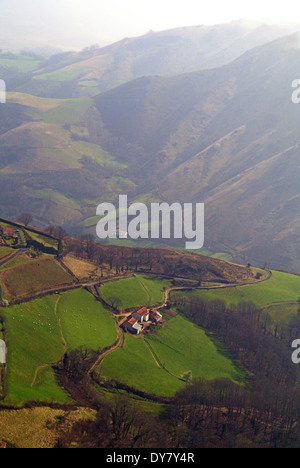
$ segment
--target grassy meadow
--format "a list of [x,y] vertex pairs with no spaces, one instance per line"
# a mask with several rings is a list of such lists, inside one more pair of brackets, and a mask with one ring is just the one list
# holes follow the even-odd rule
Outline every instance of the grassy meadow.
[[0,249],[0,260],[9,255],[13,253],[14,251],[10,248],[9,247],[1,246]]
[[18,70],[19,72],[26,73],[35,71],[37,69],[39,64],[39,60],[34,59],[31,57],[21,54],[10,54],[6,55],[2,54],[0,56],[0,67],[3,68],[14,68]]
[[117,334],[115,323],[111,314],[90,294],[84,290],[78,290],[50,296],[27,303],[6,308],[8,354],[7,381],[8,397],[4,400],[4,404],[19,405],[29,400],[50,401],[65,403],[70,401],[68,396],[58,384],[51,365],[61,360],[66,351],[83,347],[96,350],[108,346],[115,341]]
[[57,312],[59,318],[61,322],[62,331],[66,344],[68,350],[77,349],[83,346],[92,349],[104,348],[114,343],[117,337],[117,332],[115,323],[112,315],[108,310],[104,309],[100,302],[85,290],[79,289],[67,293],[63,293],[58,303]]
[[228,304],[236,304],[245,301],[250,301],[254,303],[258,306],[265,306],[273,303],[284,302],[298,301],[300,297],[300,276],[274,271],[273,270],[272,276],[268,281],[246,286],[240,286],[233,288],[229,288],[210,290],[199,290],[190,294],[195,294],[203,299],[212,300],[219,299],[223,300]]
[[192,371],[193,378],[202,378],[208,380],[212,380],[218,378],[228,378],[238,383],[245,383],[247,380],[247,375],[240,366],[234,364],[225,347],[214,338],[208,336],[205,331],[178,315],[178,316],[168,321],[165,326],[158,331],[157,335],[147,337],[147,340],[158,358],[168,371],[179,378],[187,371]]
[[42,234],[35,233],[31,231],[27,231],[30,237],[34,240],[38,242],[43,244],[46,247],[51,247],[55,249],[59,248],[58,247],[58,241],[42,235]]
[[107,283],[102,286],[99,292],[108,304],[111,297],[117,297],[121,299],[122,303],[122,308],[126,309],[144,305],[147,306],[153,306],[163,301],[164,293],[164,288],[167,288],[171,286],[170,282],[162,278],[137,275],[135,277]]
[[[187,300],[191,295],[208,301],[217,300],[221,300],[225,301],[227,305],[236,304],[243,302],[252,302],[269,314],[274,324],[275,325],[281,323],[288,325],[300,312],[300,276],[276,271],[273,271],[271,277],[268,281],[246,286],[240,286],[232,288],[226,288],[210,290],[199,290],[191,292],[181,292],[179,296],[184,296]],[[171,299],[176,297],[179,293],[175,292],[171,294]]]
[[116,380],[143,391],[158,395],[171,396],[186,385],[183,375],[191,370],[193,378],[203,378],[209,380],[217,378],[228,378],[235,382],[244,383],[248,380],[246,372],[239,366],[233,362],[226,349],[213,338],[209,336],[202,330],[182,317],[178,316],[168,321],[155,335],[144,337],[134,337],[126,333],[124,347],[115,351],[106,357],[99,369],[101,375],[107,378]]
[[40,371],[35,381],[35,373],[38,367],[50,363],[55,363],[62,358],[64,350],[57,318],[55,314],[55,308],[58,297],[52,296],[4,309],[7,322],[7,346],[8,350],[7,359],[7,383],[8,397],[4,400],[4,404],[18,405],[31,400],[69,402],[68,395],[61,389],[56,381],[54,370],[50,367],[46,367]]
[[183,386],[182,382],[164,370],[158,367],[149,349],[141,337],[137,338],[126,333],[123,348],[117,350],[106,357],[102,365],[98,370],[105,377],[109,379],[114,379],[130,386],[149,393],[166,396],[171,396]]

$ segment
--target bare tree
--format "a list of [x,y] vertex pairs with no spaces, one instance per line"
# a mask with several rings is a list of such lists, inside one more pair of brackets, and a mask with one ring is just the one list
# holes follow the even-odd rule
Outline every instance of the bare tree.
[[121,299],[115,296],[114,296],[112,297],[111,297],[107,300],[110,305],[115,309],[121,310],[123,304]]
[[25,225],[27,227],[33,220],[33,216],[29,213],[22,213],[19,218],[19,221]]

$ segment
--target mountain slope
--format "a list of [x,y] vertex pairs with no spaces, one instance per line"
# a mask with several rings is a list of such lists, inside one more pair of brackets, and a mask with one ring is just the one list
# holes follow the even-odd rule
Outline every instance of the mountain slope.
[[294,32],[300,28],[291,27],[287,28],[243,21],[237,21],[229,24],[180,28],[172,30],[159,32],[151,32],[144,36],[133,38],[128,38],[104,48],[88,48],[80,53],[63,53],[52,57],[47,61],[39,64],[39,69],[34,72],[32,80],[24,85],[14,89],[23,92],[48,97],[57,97],[66,98],[95,95],[102,92],[143,76],[150,75],[170,76],[222,66],[232,61],[251,48],[267,43],[290,32]]
[[4,216],[16,217],[16,213],[30,209],[40,224],[58,223],[74,227],[87,218],[95,215],[96,206],[102,201],[115,201],[119,193],[127,193],[130,200],[153,200],[206,202],[206,236],[205,247],[213,251],[229,252],[237,261],[249,261],[258,264],[267,259],[272,266],[298,271],[300,267],[298,231],[300,226],[299,208],[300,198],[299,185],[300,107],[291,102],[292,83],[298,76],[300,57],[300,34],[295,34],[256,48],[224,67],[171,77],[143,77],[92,98],[65,100],[35,98],[19,93],[9,95],[8,105],[1,107],[0,139],[2,144],[0,155],[0,199]]
[[[154,186],[156,180],[162,198],[168,201],[206,201],[206,246],[229,251],[238,258],[241,252],[246,252],[251,261],[271,260],[275,266],[299,269],[300,265],[297,234],[300,226],[299,207],[300,200],[299,183],[299,138],[300,108],[291,102],[291,83],[297,78],[300,59],[299,38],[296,34],[248,52],[234,62],[222,68],[171,78],[144,78],[101,95],[95,101],[103,123],[111,138],[111,143],[101,134],[103,144],[109,146],[117,136],[127,149],[126,158],[140,161],[134,175],[140,179],[141,174],[148,176]],[[121,158],[124,152],[120,148],[116,153]]]

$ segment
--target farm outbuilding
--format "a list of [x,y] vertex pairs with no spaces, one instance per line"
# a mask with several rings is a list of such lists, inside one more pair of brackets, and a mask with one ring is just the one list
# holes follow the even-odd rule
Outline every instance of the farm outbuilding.
[[158,322],[162,319],[162,315],[155,309],[151,309],[150,312],[149,317],[150,315],[150,320],[154,322]]
[[133,334],[137,334],[137,335],[141,332],[142,328],[142,327],[134,317],[132,317],[122,325],[123,329]]
[[149,321],[149,313],[146,307],[144,307],[138,310],[138,311],[133,313],[132,315],[137,321],[142,323],[145,322]]

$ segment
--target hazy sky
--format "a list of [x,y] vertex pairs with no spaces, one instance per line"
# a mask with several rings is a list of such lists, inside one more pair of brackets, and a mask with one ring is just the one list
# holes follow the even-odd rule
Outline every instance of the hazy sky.
[[280,2],[264,0],[155,0],[50,0],[0,0],[0,16],[2,20],[1,24],[0,35],[1,40],[8,38],[12,41],[19,42],[21,38],[27,44],[31,42],[47,43],[69,47],[81,47],[97,42],[101,45],[127,37],[141,35],[150,30],[157,31],[182,26],[222,23],[240,19],[265,19],[286,20],[291,19],[300,24],[300,5],[294,0],[287,0]]

